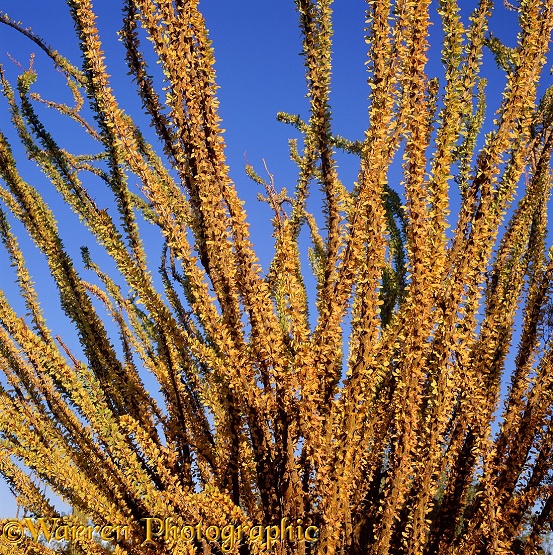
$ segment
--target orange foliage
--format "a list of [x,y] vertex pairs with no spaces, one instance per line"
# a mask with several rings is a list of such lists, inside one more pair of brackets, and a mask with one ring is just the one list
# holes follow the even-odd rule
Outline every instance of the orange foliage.
[[[553,515],[553,346],[547,334],[553,279],[553,260],[545,242],[551,175],[553,105],[551,90],[536,98],[553,24],[552,0],[523,0],[519,7],[520,34],[517,46],[510,50],[486,32],[492,1],[480,0],[468,23],[461,21],[457,0],[440,0],[445,78],[441,82],[426,75],[431,0],[368,0],[369,124],[362,142],[354,143],[332,134],[330,101],[332,0],[297,0],[310,105],[310,119],[278,114],[303,134],[302,148],[292,141],[291,154],[299,169],[296,191],[288,198],[247,167],[249,176],[266,188],[274,216],[274,259],[265,274],[256,258],[243,205],[228,174],[218,112],[212,50],[197,1],[126,0],[121,35],[138,92],[162,146],[149,144],[131,117],[122,110],[110,85],[90,0],[68,0],[85,61],[79,70],[30,31],[3,15],[1,22],[22,32],[44,50],[67,79],[75,106],[47,102],[30,91],[37,76],[31,67],[12,86],[2,71],[2,86],[14,126],[26,150],[118,267],[118,276],[107,275],[84,249],[84,264],[98,279],[86,282],[63,247],[54,214],[39,191],[22,178],[5,135],[0,134],[0,236],[12,262],[28,315],[22,319],[0,291],[0,368],[6,378],[0,390],[0,472],[29,514],[50,519],[59,516],[54,505],[29,476],[32,472],[67,502],[82,525],[129,526],[129,536],[108,545],[84,534],[73,538],[63,550],[77,554],[251,553],[409,555],[535,554]],[[45,257],[58,289],[61,306],[79,333],[81,361],[47,325],[23,253],[9,223],[16,217]],[[88,157],[62,150],[40,121],[35,105],[45,103],[79,123],[102,152]],[[477,146],[486,101],[480,61],[487,46],[507,73],[507,84],[494,129]],[[177,529],[200,523],[219,529],[219,538],[149,542],[142,518],[171,519]],[[141,217],[155,224],[164,238],[161,292],[152,279],[138,222]],[[500,430],[491,430],[518,310],[522,310],[523,324]],[[118,221],[97,205],[83,185],[90,173],[100,178],[116,200]],[[305,225],[313,244],[308,255],[317,284],[315,314],[309,319],[305,261],[298,238]],[[358,182],[350,188],[340,183],[334,150],[342,149],[360,157]],[[0,554],[53,552],[31,536],[10,544],[5,522]],[[266,527],[285,522],[318,532],[316,540],[281,541]],[[149,73],[141,51],[141,36],[150,38],[165,77],[164,92]],[[398,150],[403,152],[403,200],[388,182],[390,167]],[[116,350],[97,308],[101,303],[119,330],[122,349]],[[232,541],[221,532],[263,526],[265,537]],[[462,199],[452,240],[448,240],[453,180]],[[320,215],[308,212],[309,188],[316,181],[324,191]],[[160,395],[154,398],[142,383],[147,372],[158,382]],[[518,203],[508,223],[504,214],[515,198]],[[94,114],[94,122],[86,120],[85,96]]]

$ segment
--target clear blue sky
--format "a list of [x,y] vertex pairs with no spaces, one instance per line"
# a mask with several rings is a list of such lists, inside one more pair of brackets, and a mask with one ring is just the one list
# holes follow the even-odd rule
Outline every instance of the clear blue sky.
[[[244,175],[244,153],[259,173],[263,173],[262,158],[275,176],[277,188],[286,187],[290,192],[294,188],[296,176],[295,165],[289,161],[287,139],[297,136],[292,128],[277,122],[275,116],[279,110],[308,116],[300,35],[293,0],[204,0],[201,4],[214,45],[223,123],[231,174],[247,203],[253,237],[262,261],[266,266],[271,250],[270,210],[256,201],[259,188]],[[335,0],[334,65],[332,95],[334,132],[352,139],[361,139],[367,123],[366,46],[364,39],[364,1]],[[77,63],[81,57],[66,4],[61,0],[0,0],[0,9],[30,27],[56,49]],[[127,76],[121,44],[117,42],[116,32],[120,26],[121,14],[119,3],[113,0],[98,0],[95,4],[99,18],[98,24],[107,54],[108,71],[113,77],[112,83],[122,105],[134,114],[141,107],[134,97],[134,87]],[[45,98],[67,98],[62,81],[36,46],[7,27],[0,25],[0,60],[10,76],[16,75],[16,68],[8,58],[7,53],[26,67],[31,52],[37,52],[36,66],[39,74],[37,88]],[[62,234],[71,252],[78,252],[79,245],[92,241],[76,224],[75,218],[68,213],[67,220],[60,218]],[[493,19],[493,28],[513,45],[513,30],[516,26],[516,15],[499,5]],[[486,72],[491,76],[492,109],[499,107],[502,76],[488,55]],[[356,178],[357,160],[338,156],[341,180],[349,187]],[[7,489],[0,479],[0,516],[15,516],[15,506]],[[13,274],[4,271],[6,257],[0,252],[0,287],[9,289],[13,283]],[[78,151],[81,138],[70,129],[59,129],[68,145]],[[54,294],[46,302],[46,309],[51,310],[49,323],[54,326],[59,315]],[[48,281],[43,262],[37,260],[33,269],[36,281]],[[5,133],[9,128],[5,102],[0,99],[0,126]],[[429,66],[432,75],[442,74],[438,49]],[[29,169],[25,176],[34,183],[45,183],[39,174]],[[440,41],[440,28],[435,25],[431,33],[435,45]]]

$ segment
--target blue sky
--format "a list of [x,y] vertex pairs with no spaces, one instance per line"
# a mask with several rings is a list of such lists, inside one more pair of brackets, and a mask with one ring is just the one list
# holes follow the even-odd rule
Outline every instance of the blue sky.
[[[276,121],[276,112],[284,111],[308,117],[300,34],[293,0],[204,0],[200,5],[214,44],[223,124],[231,174],[249,211],[253,241],[265,268],[270,258],[271,244],[270,210],[256,200],[260,188],[246,177],[243,170],[245,158],[263,175],[263,158],[274,177],[277,189],[284,187],[292,192],[296,178],[296,168],[289,159],[287,141],[298,134],[291,128]],[[364,39],[364,1],[336,0],[334,6],[335,15],[334,60],[332,95],[334,133],[353,139],[361,139],[367,123],[366,46]],[[62,0],[0,0],[0,9],[31,28],[51,45],[76,63],[80,61],[80,52],[67,7]],[[122,47],[115,36],[121,21],[119,3],[112,0],[99,0],[94,3],[99,17],[98,25],[107,55],[107,63],[113,86],[122,106],[132,113],[137,113],[141,106],[134,96],[134,87],[127,76]],[[35,64],[39,77],[37,88],[46,99],[69,100],[62,80],[36,46],[7,27],[0,26],[0,60],[11,77],[18,72],[6,53],[26,67],[31,52],[38,53]],[[54,199],[54,208],[59,210],[60,229],[70,252],[77,252],[81,244],[89,244],[92,240],[77,224],[77,219]],[[517,14],[507,11],[499,1],[492,22],[492,29],[513,46]],[[490,113],[499,106],[504,77],[487,54],[485,74],[489,76]],[[356,180],[358,161],[340,154],[338,160],[340,178],[349,187]],[[33,259],[32,246],[24,243],[30,254],[30,265],[39,288],[49,286],[44,261]],[[60,139],[78,151],[87,145],[71,126],[59,126]],[[5,485],[0,480],[0,516],[15,516],[15,506]],[[54,295],[45,298],[45,308],[53,326],[61,317]],[[10,288],[13,282],[12,274],[4,271],[6,257],[0,252],[0,288]],[[439,49],[435,49],[429,67],[430,76],[441,75]],[[40,173],[25,165],[24,176],[33,183],[46,183]],[[10,131],[4,103],[0,98],[0,126],[4,132]],[[439,45],[441,33],[438,25],[434,25],[431,40]],[[46,117],[56,126],[59,121],[53,114]],[[434,21],[438,21],[433,4]]]

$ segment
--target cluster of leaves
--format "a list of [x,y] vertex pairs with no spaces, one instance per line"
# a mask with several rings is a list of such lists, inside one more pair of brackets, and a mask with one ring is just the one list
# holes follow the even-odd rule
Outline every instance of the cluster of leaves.
[[[487,32],[492,1],[480,0],[466,23],[456,0],[438,1],[443,33],[444,82],[427,76],[431,0],[367,1],[367,34],[370,95],[369,124],[362,142],[351,142],[332,133],[330,102],[332,30],[331,0],[297,0],[311,117],[278,114],[300,132],[304,140],[289,143],[300,173],[294,193],[278,192],[248,165],[247,174],[267,189],[267,200],[274,213],[274,257],[265,276],[252,247],[245,211],[226,166],[210,43],[196,0],[125,0],[122,38],[130,71],[161,146],[149,144],[131,117],[122,110],[111,88],[90,0],[67,0],[84,56],[79,69],[5,14],[0,22],[21,32],[43,49],[66,78],[75,102],[72,106],[45,100],[31,90],[37,77],[31,66],[12,86],[2,70],[1,84],[14,127],[25,150],[117,266],[118,276],[107,275],[83,248],[83,263],[97,278],[86,282],[64,247],[54,215],[41,191],[23,179],[5,134],[0,134],[0,236],[14,268],[28,315],[22,319],[0,291],[0,369],[6,376],[0,391],[0,470],[23,507],[36,516],[57,517],[55,506],[29,476],[35,474],[86,519],[98,524],[130,524],[137,538],[142,517],[174,518],[176,523],[205,522],[215,526],[300,522],[320,529],[318,541],[278,544],[283,553],[399,555],[535,553],[553,514],[551,471],[553,467],[553,344],[544,334],[550,320],[553,259],[546,247],[547,207],[551,185],[553,98],[550,89],[537,101],[538,84],[553,26],[552,0],[523,0],[518,8],[520,27],[517,46],[509,50]],[[9,223],[16,218],[44,256],[58,289],[61,306],[77,330],[82,347],[82,361],[48,327],[20,245]],[[110,547],[79,537],[68,549],[77,554],[220,553],[224,546],[201,541],[153,546],[127,540]],[[100,153],[74,155],[60,146],[41,120],[36,106],[44,103],[77,122],[96,143]],[[486,44],[506,71],[506,86],[494,129],[477,144],[485,113],[485,80],[479,75]],[[524,320],[500,430],[495,436],[491,428],[518,309]],[[160,270],[164,291],[157,290],[149,269],[139,223],[142,218],[157,226],[164,239]],[[311,241],[309,257],[318,288],[310,319],[299,233],[305,228]],[[335,148],[360,157],[358,181],[349,189],[338,179]],[[97,178],[115,199],[117,221],[90,196],[84,183]],[[149,73],[140,42],[145,36],[151,41],[165,78],[159,84]],[[388,181],[396,153],[403,152],[403,201]],[[25,540],[18,547],[0,542],[0,553],[49,553],[48,547]],[[452,240],[448,240],[453,180],[458,185],[461,201]],[[116,325],[121,345],[117,350],[97,309],[100,303]],[[310,188],[316,182],[323,192],[321,214],[309,212]],[[231,548],[242,555],[265,550],[262,543],[245,543]],[[144,389],[145,372],[160,385],[158,401]],[[506,210],[516,197],[517,205],[502,234]],[[86,98],[95,119],[87,119]]]

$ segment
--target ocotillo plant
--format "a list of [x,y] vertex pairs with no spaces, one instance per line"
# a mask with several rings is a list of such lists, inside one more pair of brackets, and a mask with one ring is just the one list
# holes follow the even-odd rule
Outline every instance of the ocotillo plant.
[[[553,517],[553,347],[550,330],[553,260],[546,241],[551,175],[553,93],[538,82],[546,60],[553,21],[552,0],[522,0],[516,7],[520,27],[516,47],[508,47],[488,32],[492,0],[480,0],[465,18],[456,0],[371,0],[367,2],[368,115],[365,136],[352,142],[333,133],[331,104],[332,0],[297,0],[310,111],[308,118],[279,113],[302,138],[290,142],[290,155],[299,168],[295,191],[285,194],[247,165],[247,174],[264,189],[273,213],[274,256],[269,268],[262,268],[254,250],[247,215],[226,163],[210,41],[196,0],[125,0],[120,34],[131,76],[158,140],[148,142],[135,117],[121,109],[110,82],[90,0],[67,0],[83,53],[79,68],[27,28],[3,14],[1,23],[26,35],[67,79],[73,105],[43,99],[35,90],[36,70],[23,68],[17,81],[0,74],[4,103],[23,148],[113,262],[118,272],[107,272],[89,250],[83,248],[84,271],[65,249],[48,193],[28,181],[4,131],[0,136],[0,236],[15,271],[27,314],[21,316],[0,292],[0,472],[26,512],[26,519],[1,522],[0,554],[52,553],[53,548],[76,554],[286,553],[290,554],[465,555],[536,553]],[[47,261],[64,312],[77,331],[82,351],[71,350],[44,313],[15,224],[26,232]],[[58,142],[36,108],[45,104],[78,123],[95,145],[88,153],[72,152]],[[486,83],[481,71],[484,50],[492,52],[507,78],[500,108],[485,135]],[[443,76],[428,73],[430,24],[443,26]],[[163,236],[159,282],[153,278],[151,244],[141,236],[145,219]],[[335,157],[340,148],[359,158],[358,178],[355,184],[341,183]],[[112,195],[117,214],[110,214],[87,190],[92,178]],[[164,77],[149,73],[142,41],[150,39]],[[73,508],[71,516],[59,515],[51,491]],[[149,394],[144,377],[155,380],[160,392]],[[500,404],[501,384],[511,381],[506,400]],[[389,178],[392,167],[402,172],[401,184]],[[316,291],[307,287],[309,272],[315,277]],[[520,321],[520,338],[513,339],[515,321]],[[311,190],[322,190],[320,207]]]

